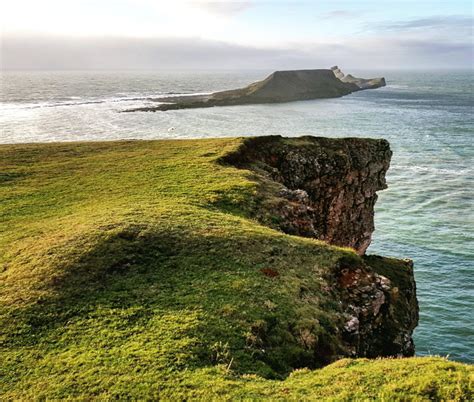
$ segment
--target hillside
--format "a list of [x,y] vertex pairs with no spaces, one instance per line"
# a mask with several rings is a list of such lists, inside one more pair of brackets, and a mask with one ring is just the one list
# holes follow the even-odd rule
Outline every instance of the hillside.
[[327,69],[275,71],[263,80],[255,82],[243,88],[216,92],[206,95],[188,95],[156,98],[150,100],[159,102],[159,106],[149,106],[125,110],[125,112],[148,111],[160,111],[207,107],[286,102],[315,99],[340,97],[360,90],[377,88],[385,85],[385,78],[379,78],[367,79],[357,78],[350,75],[345,76],[337,66]]
[[[404,260],[359,255],[351,249],[330,245],[310,235],[290,235],[265,200],[281,202],[283,186],[292,191],[290,183],[282,183],[269,173],[278,159],[241,159],[248,142],[240,139],[0,145],[0,348],[0,399],[113,399],[256,398],[308,399],[362,397],[470,400],[472,367],[435,357],[373,360],[346,357],[411,355],[410,342],[399,342],[398,334],[411,335],[416,319],[412,265]],[[358,169],[365,157],[349,153],[359,148],[388,151],[382,140],[356,140],[282,139],[274,136],[271,144],[277,151],[291,147],[290,158],[318,149],[341,170]],[[383,299],[380,304],[362,305],[370,313],[364,322],[359,314],[360,329],[357,333],[347,326],[351,303],[361,301],[353,295],[365,293],[351,287],[357,280]],[[384,158],[372,160],[370,170],[385,174]],[[391,351],[376,342],[389,339]]]

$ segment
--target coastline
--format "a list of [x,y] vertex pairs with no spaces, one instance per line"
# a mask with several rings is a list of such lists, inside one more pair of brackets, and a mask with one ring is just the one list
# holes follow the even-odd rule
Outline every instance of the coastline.
[[[282,382],[269,379],[286,377],[288,368],[311,367],[312,346],[324,344],[324,350],[335,346],[337,335],[329,329],[338,322],[332,292],[324,291],[327,279],[320,275],[343,257],[358,264],[359,258],[352,250],[327,245],[317,240],[288,235],[255,222],[246,215],[254,209],[256,184],[249,171],[214,163],[216,159],[236,149],[240,143],[234,139],[211,140],[58,144],[0,146],[4,163],[3,189],[8,195],[6,236],[2,236],[3,264],[7,287],[2,288],[7,334],[4,344],[9,361],[16,362],[5,395],[11,398],[45,394],[49,397],[108,395],[136,397],[155,394],[186,397],[229,395],[259,397],[283,388],[297,396],[304,396],[315,382],[318,395],[341,397],[349,392],[364,396],[394,397],[401,395],[426,396],[428,392],[449,399],[469,394],[468,377],[473,367],[437,358],[370,360],[342,359],[322,369],[296,371]],[[47,352],[33,375],[28,370],[43,352]],[[343,376],[344,380],[334,388],[333,375]],[[404,380],[406,371],[418,373],[408,381]],[[91,367],[101,367],[96,375],[88,376]],[[68,363],[68,377],[58,368]],[[143,388],[129,387],[137,383],[148,384]],[[138,364],[141,371],[129,371]],[[284,322],[297,319],[291,326]]]

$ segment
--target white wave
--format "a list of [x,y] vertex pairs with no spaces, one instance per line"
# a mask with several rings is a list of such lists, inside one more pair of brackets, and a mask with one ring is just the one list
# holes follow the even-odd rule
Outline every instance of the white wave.
[[183,97],[205,95],[210,95],[214,92],[198,92],[194,93],[172,93],[164,94],[157,96],[153,97],[153,99],[169,98],[176,97]]
[[177,97],[203,95],[209,95],[209,92],[198,92],[194,93],[177,93],[169,94],[163,93],[155,95],[139,96],[116,96],[105,98],[93,98],[87,99],[77,96],[73,96],[69,97],[69,100],[63,101],[32,102],[27,103],[21,102],[0,102],[0,110],[36,109],[45,108],[67,107],[72,106],[79,106],[93,104],[128,102],[142,101],[155,102],[162,98]]
[[407,85],[393,84],[387,84],[385,88],[386,89],[406,89],[411,88]]
[[403,165],[392,165],[392,169],[393,171],[397,170],[413,172],[418,173],[424,173],[440,175],[466,176],[474,174],[474,169],[472,168],[453,169],[445,168],[439,168],[432,166]]
[[[0,103],[0,109],[6,110],[21,109],[30,109],[53,108],[59,107],[78,106],[93,104],[97,104],[123,102],[140,101],[144,101],[149,100],[149,98],[141,97],[119,98],[94,99],[78,101],[68,101],[50,102],[22,103]],[[79,100],[84,98],[76,97]]]

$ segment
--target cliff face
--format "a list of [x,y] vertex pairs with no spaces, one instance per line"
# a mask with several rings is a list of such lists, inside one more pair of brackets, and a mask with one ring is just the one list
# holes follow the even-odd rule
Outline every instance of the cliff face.
[[243,88],[217,92],[207,95],[199,95],[164,97],[154,100],[163,103],[157,106],[132,109],[125,111],[161,111],[181,109],[266,103],[275,103],[324,98],[332,98],[344,96],[359,90],[377,88],[386,84],[383,78],[365,79],[345,76],[336,66],[330,69],[276,71],[264,79],[251,84]]
[[335,66],[330,68],[336,77],[340,80],[345,83],[353,84],[357,86],[358,90],[370,89],[374,89],[385,86],[386,82],[384,77],[382,77],[367,79],[355,77],[350,74],[346,75],[337,67],[339,66]]
[[[224,162],[252,170],[261,184],[260,197],[257,204],[255,217],[262,222],[290,234],[316,238],[338,246],[350,247],[363,256],[370,243],[374,225],[374,207],[377,197],[376,191],[386,188],[385,175],[392,155],[387,140],[360,139],[354,138],[335,139],[312,137],[302,137],[295,139],[286,139],[279,137],[261,137],[244,141],[238,151],[227,156]],[[408,260],[397,260],[374,256],[364,256],[363,260],[351,259],[340,259],[326,278],[335,299],[341,303],[343,322],[340,332],[344,346],[343,355],[372,357],[383,356],[409,356],[414,354],[412,333],[418,322],[418,308],[412,262]]]
[[220,101],[225,101],[233,98],[246,103],[272,103],[321,98],[339,97],[351,93],[359,88],[352,83],[345,83],[338,79],[331,70],[323,69],[315,70],[277,71],[263,80],[252,84],[242,89],[213,93],[211,100]]
[[364,254],[371,241],[371,236],[374,229],[374,207],[377,197],[376,191],[386,188],[385,174],[389,167],[391,152],[387,141],[355,138],[335,139],[311,137],[303,137],[293,140],[286,140],[279,137],[261,137],[247,141],[238,152],[227,157],[231,163],[244,167],[250,166],[260,172],[266,179],[266,187],[279,183],[275,194],[270,197],[262,197],[261,220],[269,220],[269,215],[282,231],[291,234],[316,238],[335,245],[354,248],[359,254]]

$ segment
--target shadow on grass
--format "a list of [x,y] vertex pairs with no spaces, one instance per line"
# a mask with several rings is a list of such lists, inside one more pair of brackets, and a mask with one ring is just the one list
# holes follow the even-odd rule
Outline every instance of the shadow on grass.
[[[327,364],[339,353],[337,335],[339,306],[331,301],[331,296],[321,291],[324,284],[320,277],[311,272],[320,257],[328,261],[329,252],[327,248],[305,242],[288,248],[288,238],[281,236],[277,239],[263,234],[242,235],[207,235],[203,236],[148,224],[104,227],[93,246],[74,260],[62,255],[63,264],[54,270],[60,273],[46,284],[48,295],[29,307],[11,311],[10,316],[13,327],[7,342],[11,347],[30,347],[42,343],[53,344],[59,349],[68,347],[68,343],[78,338],[67,338],[70,324],[80,333],[90,323],[101,323],[96,327],[111,330],[111,344],[117,345],[134,337],[137,327],[150,332],[150,336],[165,343],[179,341],[180,337],[192,340],[187,346],[186,359],[181,365],[195,367],[217,364],[232,364],[233,370],[243,373],[255,373],[272,378],[285,377],[293,368],[306,367],[315,368]],[[152,328],[155,318],[165,316],[172,322],[177,322],[187,316],[196,317],[192,325],[186,327],[181,334],[170,334],[167,328]],[[269,267],[277,274],[270,277],[264,273]],[[79,242],[75,248],[85,247]],[[170,352],[169,361],[174,359]]]

